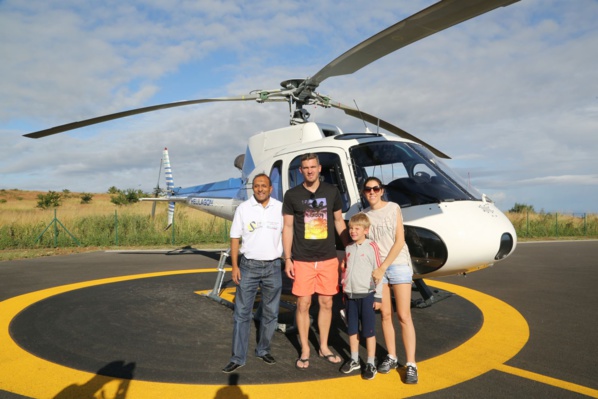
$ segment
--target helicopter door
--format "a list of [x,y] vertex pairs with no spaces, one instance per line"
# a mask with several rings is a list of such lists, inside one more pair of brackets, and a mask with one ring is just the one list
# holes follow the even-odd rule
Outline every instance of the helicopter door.
[[282,202],[283,200],[282,176],[282,161],[279,160],[275,162],[271,169],[269,177],[270,177],[271,183],[273,188],[271,196],[276,199]]
[[[336,153],[324,152],[317,152],[317,153],[321,167],[321,172],[320,179],[337,187],[340,193],[343,206],[342,209],[343,213],[347,212],[351,206],[350,198],[340,156]],[[289,189],[303,183],[303,176],[299,171],[302,155],[301,155],[294,158],[289,165]]]

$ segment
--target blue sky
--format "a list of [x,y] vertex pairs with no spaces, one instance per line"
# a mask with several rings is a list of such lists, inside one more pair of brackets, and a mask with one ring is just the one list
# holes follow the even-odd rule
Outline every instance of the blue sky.
[[[287,104],[226,103],[177,108],[119,120],[37,140],[21,137],[26,133],[69,122],[133,108],[181,100],[243,94],[255,89],[275,89],[282,80],[307,77],[353,46],[381,30],[434,3],[430,1],[302,1],[122,1],[8,0],[0,1],[0,134],[0,189],[104,192],[110,187],[151,189],[155,186],[162,148],[169,148],[176,186],[187,186],[239,176],[232,162],[244,149],[248,136],[288,124]],[[450,165],[506,211],[516,203],[532,204],[536,210],[598,213],[598,24],[597,0],[555,1],[525,0],[479,17],[408,46],[350,75],[326,80],[317,90],[349,105],[355,100],[360,108],[402,128],[451,156]],[[363,131],[363,123],[336,110],[310,109],[312,120],[339,125],[345,131]]]

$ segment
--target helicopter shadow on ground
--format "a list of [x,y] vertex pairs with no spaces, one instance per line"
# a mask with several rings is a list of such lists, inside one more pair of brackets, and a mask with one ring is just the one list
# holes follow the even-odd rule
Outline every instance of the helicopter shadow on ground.
[[[351,358],[351,354],[349,342],[349,337],[347,333],[347,326],[340,314],[340,310],[345,307],[342,292],[333,297],[332,321],[329,336],[329,346],[333,352],[337,354],[342,360],[338,365],[339,369],[347,361]],[[317,321],[317,317],[319,309],[317,293],[312,300],[312,307],[310,310],[310,316],[313,321],[310,330],[309,340],[311,345],[316,349],[316,356],[318,356],[319,346],[319,330]],[[376,358],[383,359],[386,355],[386,348],[377,341],[376,348]],[[366,343],[364,338],[359,335],[360,341],[360,357],[366,354]],[[300,353],[300,346],[298,343],[296,347]],[[376,327],[379,331],[379,326]]]
[[[285,331],[279,331],[284,333],[286,340],[292,345],[296,352],[297,359],[300,358],[302,350],[298,334],[296,328],[295,317],[296,297],[291,293],[293,281],[286,276],[284,272],[282,274],[283,286],[280,309],[278,319],[279,326],[284,326]],[[349,342],[345,324],[340,315],[340,311],[344,306],[341,292],[333,297],[333,303],[332,318],[329,337],[329,346],[334,353],[338,354],[342,361],[338,364],[339,369],[344,362],[350,358]],[[313,360],[319,357],[319,351],[320,347],[318,319],[319,309],[318,294],[312,295],[312,304],[309,311],[310,319],[310,326],[308,340],[310,345],[311,359]],[[259,293],[254,308],[254,325],[256,333],[255,342],[259,342],[259,319],[260,315],[259,302]],[[378,345],[377,353],[384,354],[386,353],[384,348]],[[362,345],[365,350],[365,341],[363,341]]]
[[[283,267],[282,280],[283,286],[281,300],[281,304],[278,319],[279,326],[285,326],[286,331],[279,331],[284,333],[286,340],[293,346],[297,353],[297,359],[301,356],[302,349],[296,328],[295,317],[296,298],[292,293],[293,280],[289,279],[284,272]],[[340,314],[340,310],[344,308],[343,296],[340,292],[333,297],[332,318],[328,343],[331,350],[335,353],[342,359],[338,366],[339,369],[345,361],[350,360],[350,354],[349,339],[347,333],[347,327]],[[312,304],[309,311],[310,317],[310,326],[308,339],[311,349],[311,360],[315,359],[319,357],[319,351],[320,347],[318,319],[319,309],[318,294],[312,295]],[[259,342],[260,295],[258,291],[258,295],[254,304],[254,314],[255,344]],[[386,348],[378,342],[376,348],[376,357],[379,359],[386,357]],[[360,338],[360,353],[365,351],[366,347],[365,343],[365,339]],[[231,280],[225,282],[224,286],[235,285]]]
[[[219,260],[221,255],[222,250],[205,250],[194,248],[191,246],[184,246],[167,252],[164,254],[169,256],[176,255],[201,255],[214,260]],[[227,264],[230,264],[230,261],[227,256]]]
[[[190,246],[185,246],[167,251],[145,250],[142,249],[138,250],[128,250],[120,252],[120,254],[133,255],[158,255],[163,256],[196,255],[200,255],[213,260],[220,260],[221,254],[224,250],[220,249],[209,250],[205,250],[194,248]],[[230,261],[227,256],[227,260],[226,264],[231,265]]]
[[80,385],[74,384],[68,386],[58,393],[53,399],[68,399],[66,398],[90,399],[100,397],[107,399],[124,399],[126,398],[130,382],[133,378],[136,365],[135,362],[126,363],[125,361],[120,360],[109,363],[98,370],[95,376],[85,383]]

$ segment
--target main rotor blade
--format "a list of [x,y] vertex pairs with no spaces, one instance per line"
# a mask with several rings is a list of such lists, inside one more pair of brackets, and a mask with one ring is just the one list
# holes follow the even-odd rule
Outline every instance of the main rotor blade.
[[401,137],[421,144],[427,148],[433,153],[441,158],[450,159],[449,156],[422,140],[391,124],[379,118],[347,105],[331,101],[329,106],[343,110],[346,114],[365,121],[369,122]]
[[327,78],[354,73],[365,66],[401,48],[433,34],[502,6],[507,6],[520,0],[443,0],[405,19],[373,36],[352,48],[331,62],[313,76],[305,81],[308,86],[316,87]]
[[31,138],[40,138],[59,133],[109,121],[134,115],[165,109],[196,104],[212,102],[239,101],[244,101],[255,100],[259,97],[258,93],[238,96],[201,99],[182,101],[151,106],[125,111],[79,121],[66,124],[39,131],[26,134],[23,136]]

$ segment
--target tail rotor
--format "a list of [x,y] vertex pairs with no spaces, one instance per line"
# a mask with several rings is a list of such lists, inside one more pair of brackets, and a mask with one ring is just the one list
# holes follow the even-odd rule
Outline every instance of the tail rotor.
[[[166,190],[168,196],[172,194],[174,189],[174,183],[172,171],[167,148],[165,148],[163,152],[162,162],[163,162],[165,172],[166,184]],[[169,229],[173,223],[174,214],[175,206],[175,202],[169,202],[168,209],[168,218],[167,225],[165,230]]]

